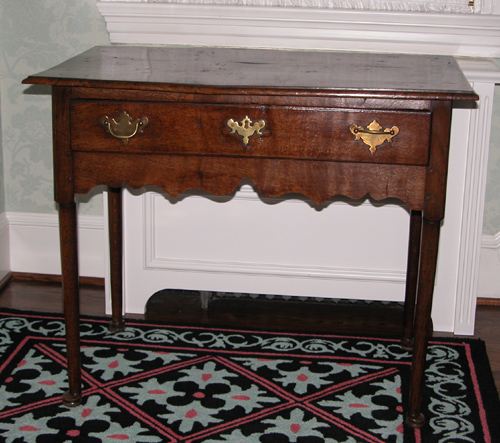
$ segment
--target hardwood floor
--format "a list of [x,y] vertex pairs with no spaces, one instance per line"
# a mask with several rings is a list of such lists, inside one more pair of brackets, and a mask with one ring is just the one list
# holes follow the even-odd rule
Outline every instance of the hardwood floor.
[[[127,315],[127,318],[156,320],[209,325],[219,325],[278,330],[301,331],[396,336],[400,334],[402,319],[402,306],[397,303],[384,304],[376,302],[371,303],[359,302],[304,301],[297,299],[268,299],[262,295],[256,298],[248,297],[216,297],[210,301],[207,310],[202,309],[199,295],[190,291],[161,291],[150,298],[144,315]],[[21,279],[12,279],[0,293],[0,307],[41,312],[62,312],[61,284],[53,281],[36,281]],[[500,306],[479,305],[476,314],[476,329],[474,337],[485,341],[497,388],[500,392]],[[105,311],[104,289],[101,285],[81,284],[81,315],[103,316]],[[451,334],[436,333],[437,336],[450,336]]]

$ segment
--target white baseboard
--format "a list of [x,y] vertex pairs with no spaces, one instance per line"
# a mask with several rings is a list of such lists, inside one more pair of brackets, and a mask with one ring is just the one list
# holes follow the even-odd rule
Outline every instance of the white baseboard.
[[[16,272],[60,275],[61,269],[59,247],[58,215],[54,214],[10,212],[6,214],[9,227],[10,253],[10,267],[12,272]],[[103,216],[95,216],[79,215],[78,222],[80,275],[86,277],[105,277]]]
[[500,299],[500,232],[495,235],[483,235],[481,253],[479,274],[478,297],[485,298],[496,298]]
[[9,241],[9,224],[7,218],[6,213],[1,213],[0,216],[0,281],[7,276],[10,270],[10,257],[9,250],[10,252]]

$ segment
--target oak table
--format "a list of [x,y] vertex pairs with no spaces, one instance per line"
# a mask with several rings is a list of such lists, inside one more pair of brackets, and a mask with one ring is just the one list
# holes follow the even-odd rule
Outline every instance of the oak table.
[[59,211],[69,387],[62,400],[69,406],[81,404],[81,390],[76,195],[86,193],[98,184],[109,186],[109,218],[113,331],[122,329],[122,228],[121,189],[125,183],[135,189],[154,184],[173,197],[192,188],[218,195],[230,195],[245,177],[251,180],[264,197],[276,197],[288,193],[301,193],[318,205],[339,194],[355,200],[368,196],[376,200],[397,198],[410,209],[410,234],[402,346],[414,349],[406,424],[420,428],[425,420],[420,411],[440,227],[444,215],[450,128],[453,102],[474,102],[477,97],[452,57],[440,56],[262,50],[218,48],[109,46],[94,48],[44,72],[28,77],[23,83],[52,85],[53,115],[55,196]]

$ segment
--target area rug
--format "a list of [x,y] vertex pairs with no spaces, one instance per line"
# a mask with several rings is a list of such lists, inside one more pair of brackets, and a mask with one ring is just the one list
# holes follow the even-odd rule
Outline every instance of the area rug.
[[66,387],[64,328],[61,316],[7,311],[0,314],[0,440],[8,443],[27,442],[129,442],[282,443],[291,442],[304,443],[471,442],[475,443],[500,441],[500,408],[483,341],[436,339],[430,342],[426,386],[423,402],[427,424],[420,430],[411,430],[403,425],[411,358],[399,345],[397,339],[257,331],[129,321],[125,332],[109,334],[107,319],[84,318],[81,325],[84,387],[84,404],[73,409],[61,405],[61,396]]

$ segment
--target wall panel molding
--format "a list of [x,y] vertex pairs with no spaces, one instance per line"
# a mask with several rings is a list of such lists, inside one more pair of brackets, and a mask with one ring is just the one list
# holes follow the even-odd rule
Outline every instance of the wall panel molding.
[[117,2],[101,1],[97,5],[106,22],[111,41],[115,43],[247,47],[293,49],[338,50],[445,54],[458,56],[481,57],[500,57],[500,15],[482,14],[466,14],[384,11],[369,11],[342,9],[299,8],[197,4]]
[[[0,214],[0,241],[3,247],[8,247],[9,241],[9,229],[12,232],[14,247],[18,251],[13,254],[15,272],[56,275],[60,275],[60,267],[58,249],[58,223],[57,214],[17,213]],[[494,235],[483,235],[481,243],[481,261],[479,275],[478,297],[487,298],[500,298],[500,232]],[[100,241],[104,229],[102,217],[79,216],[80,234],[85,242],[95,242]],[[82,257],[83,262],[94,262],[92,269],[85,272],[84,276],[95,277],[103,277],[107,258],[104,249],[93,243],[95,256],[89,257]],[[373,276],[372,272],[360,271],[357,276],[355,271],[347,276],[351,279],[377,281],[378,276]],[[384,280],[400,283],[403,277],[400,272],[392,273],[388,272]],[[43,263],[25,259],[31,256],[43,257]],[[5,275],[10,265],[6,264],[0,269]],[[24,242],[19,241],[20,236],[24,238]],[[44,237],[38,237],[42,231]],[[48,249],[54,251],[47,254]]]
[[[298,265],[268,262],[264,261],[255,262],[243,260],[233,261],[210,259],[201,260],[194,257],[183,259],[166,254],[164,249],[157,249],[161,241],[156,235],[162,231],[157,225],[156,221],[164,215],[156,218],[155,211],[162,210],[163,196],[155,193],[148,193],[143,197],[144,241],[144,270],[150,270],[221,274],[231,274],[262,277],[289,278],[295,278],[315,280],[349,280],[358,282],[389,283],[405,284],[405,271],[398,269],[383,269],[371,268],[357,269],[352,267],[318,266]],[[289,205],[304,204],[304,200],[298,200],[278,198],[274,199],[262,199],[255,193],[243,188],[230,201],[253,201],[259,205],[267,202],[274,205],[282,203]],[[366,202],[361,205],[367,208],[371,206],[380,207],[384,204]],[[226,197],[210,197],[212,201],[225,202]],[[204,198],[195,195],[188,198]],[[244,205],[238,206],[234,205],[243,209]]]

